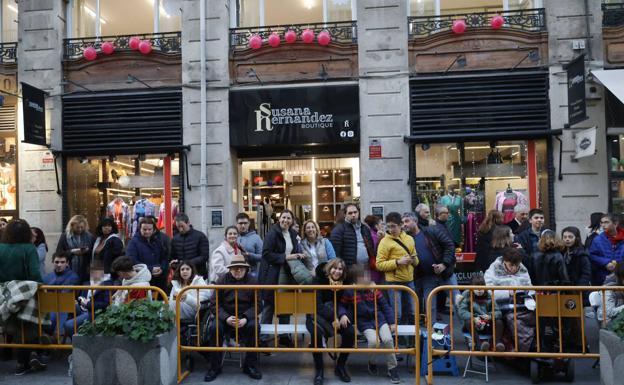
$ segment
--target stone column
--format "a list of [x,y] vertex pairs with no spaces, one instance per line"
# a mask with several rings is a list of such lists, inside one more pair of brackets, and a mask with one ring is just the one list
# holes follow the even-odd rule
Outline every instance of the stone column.
[[207,228],[201,228],[200,154],[201,150],[200,135],[200,65],[199,16],[200,0],[185,0],[182,4],[182,71],[183,93],[183,128],[184,144],[190,146],[189,161],[189,177],[192,190],[185,190],[185,209],[196,229],[207,232],[209,236],[212,250],[223,240],[223,228],[210,228],[210,209],[222,209],[224,216],[223,221],[225,226],[233,224],[236,212],[233,189],[237,188],[237,159],[230,149],[229,140],[229,106],[228,102],[229,82],[229,12],[227,0],[207,1],[206,29],[207,115],[207,211]]
[[[410,209],[409,168],[408,160],[409,148],[404,141],[404,136],[409,134],[409,84],[407,30],[407,3],[403,0],[359,0],[357,4],[357,15],[359,70],[361,134],[360,154],[361,210],[363,215],[371,213],[371,206],[383,205],[385,214],[391,211],[403,212]],[[382,146],[382,157],[378,159],[369,159],[368,147],[371,139],[379,139]]]
[[[61,148],[61,135],[62,113],[61,109],[62,51],[65,26],[65,6],[62,0],[21,0],[18,4],[18,80],[39,88],[49,93],[45,101],[46,122],[48,142],[53,150]],[[48,149],[44,147],[21,143],[23,139],[23,119],[20,98],[18,115],[19,183],[19,215],[33,226],[40,227],[45,234],[50,250],[54,250],[59,236],[63,228],[62,217],[62,197],[56,193],[57,189],[54,169],[43,169],[41,159],[42,153]],[[59,158],[59,180],[61,171]]]
[[[561,138],[563,142],[563,162],[559,165],[559,142],[553,139],[553,155],[555,166],[555,214],[558,230],[568,226],[576,226],[583,231],[589,222],[589,217],[592,212],[600,211],[605,212],[608,207],[608,194],[604,98],[601,87],[587,81],[587,114],[589,119],[564,130]],[[602,15],[600,2],[589,1],[589,15],[585,10],[584,0],[549,0],[545,2],[549,42],[551,125],[553,129],[562,129],[568,121],[567,88],[567,76],[562,66],[581,53],[586,53],[586,74],[591,69],[602,69]],[[575,149],[574,133],[593,126],[598,126],[596,149],[596,155],[575,161],[571,160]],[[585,41],[586,50],[573,50],[573,40]],[[563,179],[559,182],[557,175],[561,166],[563,167]],[[598,92],[589,92],[592,86],[596,88]],[[589,37],[587,31],[587,22],[590,26]]]

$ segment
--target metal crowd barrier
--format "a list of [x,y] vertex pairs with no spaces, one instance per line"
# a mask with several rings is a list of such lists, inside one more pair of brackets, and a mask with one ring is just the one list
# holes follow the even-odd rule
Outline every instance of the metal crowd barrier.
[[[442,356],[486,356],[490,357],[564,359],[582,358],[599,359],[599,353],[588,352],[585,327],[584,294],[595,292],[601,293],[601,298],[598,303],[590,303],[597,318],[598,316],[597,307],[602,309],[601,327],[605,327],[607,323],[605,293],[609,291],[624,291],[624,287],[608,286],[474,286],[448,285],[435,288],[426,300],[426,312],[431,315],[432,301],[436,300],[437,294],[447,291],[452,299],[452,306],[450,306],[449,329],[450,343],[442,349],[434,347],[430,337],[427,344],[428,356],[427,384],[433,384],[433,361]],[[449,293],[460,293],[469,289],[471,319],[474,319],[474,290],[484,290],[490,293],[492,300],[491,320],[495,320],[495,313],[501,306],[495,302],[495,292],[508,291],[511,299],[505,311],[513,314],[514,331],[512,338],[513,351],[480,351],[478,345],[479,337],[473,321],[468,331],[472,342],[468,347],[459,347],[454,338],[455,323],[460,322],[459,328],[463,327],[461,320],[453,315],[458,303]],[[521,304],[517,294],[531,294],[535,302],[533,313],[535,321],[534,348],[530,351],[519,351],[518,332],[518,309]],[[572,322],[578,322],[580,329],[580,349],[571,349],[570,342],[564,343],[564,329]],[[541,343],[545,338],[542,332],[547,323],[557,334],[558,342],[551,351],[545,350]],[[496,341],[496,324],[492,321],[491,339],[493,348],[500,341]],[[427,335],[431,335],[434,330],[433,321],[427,316]]]
[[[330,286],[326,285],[253,285],[246,286],[226,285],[211,285],[207,286],[190,286],[182,289],[176,298],[176,319],[178,334],[178,382],[182,381],[191,373],[182,367],[182,356],[184,352],[250,352],[254,353],[269,352],[328,353],[356,353],[377,354],[400,353],[414,356],[415,372],[415,383],[420,385],[420,350],[419,301],[415,292],[408,287],[397,285],[381,285],[377,286],[353,285]],[[354,290],[354,303],[362,291],[373,289],[382,291],[395,290],[394,298],[390,299],[396,321],[397,315],[398,293],[403,290],[414,300],[414,319],[411,325],[397,325],[397,330],[393,333],[394,345],[392,349],[380,347],[380,343],[377,325],[377,300],[375,295],[375,325],[377,337],[377,344],[376,348],[358,347],[358,335],[364,331],[357,331],[357,307],[355,307],[351,324],[354,328],[355,335],[354,346],[350,348],[339,348],[337,340],[338,325],[333,324],[334,333],[333,344],[326,342],[327,347],[318,346],[317,339],[318,327],[314,327],[311,337],[305,325],[306,317],[312,317],[315,326],[317,319],[317,291],[324,290],[333,291],[333,305],[334,319],[337,319],[338,291],[348,289]],[[230,336],[234,343],[232,347],[226,343],[221,346],[207,346],[204,329],[207,317],[204,312],[211,312],[218,320],[218,311],[224,291],[235,291],[235,319],[239,320],[238,307],[239,292],[253,290],[255,319],[252,346],[241,346],[238,323],[234,328],[234,335]],[[200,305],[193,320],[183,322],[180,317],[181,298],[184,294],[196,296],[196,302],[200,304],[200,290],[212,290],[212,305],[210,309]],[[272,292],[274,304],[274,316],[271,324],[260,324],[262,310],[261,295],[267,292]],[[278,347],[278,335],[293,335],[294,347]],[[398,336],[409,336],[414,338],[414,345],[399,349]],[[197,333],[183,343],[183,330],[192,324]],[[274,340],[273,346],[262,346],[261,335],[273,336]],[[293,320],[288,324],[279,324],[277,320],[278,316],[288,316]],[[310,347],[306,342],[299,343],[298,338],[301,334],[310,336]],[[218,345],[220,329],[217,321],[216,326],[216,340]]]
[[[72,349],[71,341],[67,341],[70,335],[65,335],[61,323],[61,314],[73,315],[75,319],[79,314],[77,308],[77,298],[80,293],[91,293],[91,299],[96,291],[108,291],[109,307],[113,302],[114,293],[118,291],[137,291],[144,290],[151,294],[152,299],[168,303],[168,298],[165,292],[160,288],[151,286],[85,286],[39,285],[37,292],[37,315],[38,321],[36,325],[38,335],[30,340],[38,340],[38,343],[28,342],[26,336],[25,321],[19,321],[19,336],[12,335],[13,340],[9,342],[4,332],[4,341],[0,341],[0,347],[38,349]],[[49,319],[49,314],[56,314],[56,324],[54,330],[47,330],[45,325]],[[90,322],[94,321],[96,311],[94,302],[92,299],[88,310],[90,317]],[[75,321],[73,335],[77,332],[78,326]],[[51,341],[49,343],[43,341]]]

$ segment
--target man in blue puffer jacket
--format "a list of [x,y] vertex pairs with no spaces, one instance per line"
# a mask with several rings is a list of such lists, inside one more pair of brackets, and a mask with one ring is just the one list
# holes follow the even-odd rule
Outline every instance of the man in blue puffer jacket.
[[592,241],[589,251],[592,268],[592,285],[603,285],[606,277],[613,272],[619,263],[624,260],[624,230],[622,226],[624,222],[621,217],[611,214],[606,214],[601,219],[600,223],[604,231]]

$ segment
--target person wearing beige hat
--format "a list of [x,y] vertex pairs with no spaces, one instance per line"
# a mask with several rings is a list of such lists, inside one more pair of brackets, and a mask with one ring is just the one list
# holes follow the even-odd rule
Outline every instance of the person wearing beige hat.
[[[214,309],[217,305],[216,297],[218,291],[218,311],[217,316],[211,323],[208,330],[209,346],[222,346],[225,334],[235,335],[237,328],[239,342],[248,347],[254,347],[254,338],[256,317],[255,308],[260,309],[259,303],[255,303],[258,297],[253,290],[235,289],[215,289],[211,299],[211,304]],[[216,285],[234,285],[238,287],[249,285],[255,285],[257,282],[254,276],[249,273],[250,266],[242,255],[238,254],[233,256],[230,262],[227,266],[228,272],[216,281]],[[243,372],[253,379],[260,380],[263,374],[257,369],[257,353],[245,353]],[[222,370],[221,352],[210,352],[211,367],[203,379],[207,382],[214,381]],[[217,336],[217,324],[219,332]]]

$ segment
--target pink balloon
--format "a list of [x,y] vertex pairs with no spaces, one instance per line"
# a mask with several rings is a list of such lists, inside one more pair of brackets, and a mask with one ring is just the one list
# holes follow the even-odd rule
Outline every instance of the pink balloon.
[[465,32],[466,28],[466,24],[464,20],[462,19],[458,19],[460,20],[454,20],[452,24],[452,31],[456,34],[461,34]]
[[295,43],[297,39],[297,35],[295,31],[291,30],[288,30],[284,35],[286,43],[290,44]]
[[113,43],[111,42],[105,42],[101,44],[101,49],[104,54],[109,55],[113,53],[115,48]]
[[305,29],[302,33],[301,35],[303,42],[308,44],[313,42],[314,40],[315,35],[314,32],[310,29]]
[[317,40],[320,46],[327,46],[331,41],[331,36],[329,32],[327,31],[321,31],[317,36]]
[[91,46],[88,47],[83,50],[83,55],[86,60],[91,61],[95,60],[97,56],[97,52],[95,48]]
[[249,38],[249,40],[248,44],[251,49],[257,49],[261,48],[262,44],[262,39],[259,35],[255,34]]
[[505,21],[504,17],[500,15],[495,15],[491,20],[491,27],[494,29],[499,29],[504,25]]
[[152,51],[152,46],[150,42],[146,40],[142,41],[141,41],[139,45],[139,51],[143,54],[147,55],[148,54]]
[[268,38],[268,43],[271,47],[275,48],[279,46],[281,42],[281,39],[279,35],[275,32],[273,32]]
[[133,50],[138,50],[141,42],[142,41],[138,38],[140,37],[131,37],[129,40],[129,47]]

